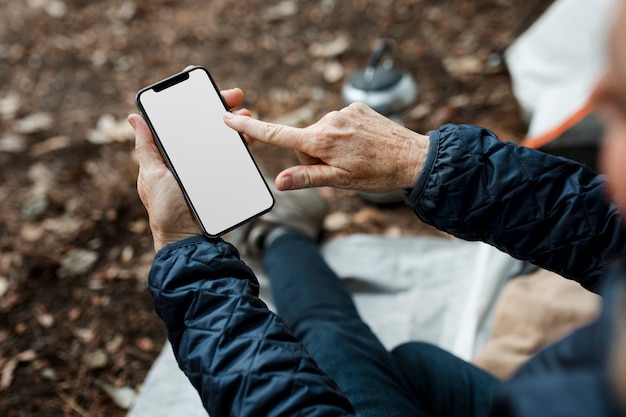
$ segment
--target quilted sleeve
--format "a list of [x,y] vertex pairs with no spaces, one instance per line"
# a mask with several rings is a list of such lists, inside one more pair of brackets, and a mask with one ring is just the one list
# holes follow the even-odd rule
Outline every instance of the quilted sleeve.
[[211,417],[230,416],[338,416],[353,415],[352,407],[332,380],[320,370],[301,344],[290,332],[280,318],[273,314],[258,297],[258,283],[253,273],[239,258],[236,249],[222,240],[209,240],[198,237],[167,246],[157,253],[149,277],[149,287],[154,299],[156,313],[163,319],[180,368],[184,371],[200,394],[203,403]]
[[501,141],[491,131],[472,125],[444,125],[437,131],[430,132],[430,148],[424,171],[413,189],[407,191],[407,200],[417,215],[425,222],[465,240],[482,240],[519,259],[523,259],[577,281],[587,288],[596,291],[606,262],[626,252],[626,234],[616,207],[607,201],[603,178],[579,163]]

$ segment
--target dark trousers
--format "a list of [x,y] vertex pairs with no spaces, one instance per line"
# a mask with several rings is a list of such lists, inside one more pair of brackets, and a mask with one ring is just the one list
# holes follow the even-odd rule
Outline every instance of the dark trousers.
[[303,342],[309,352],[323,370],[333,378],[361,416],[381,417],[390,416],[433,416],[452,417],[487,416],[493,391],[500,382],[497,378],[435,346],[420,342],[406,343],[388,352],[359,316],[352,299],[339,278],[324,261],[317,245],[308,237],[294,232],[280,236],[265,251],[264,266],[271,282],[273,298],[279,314],[291,329]]

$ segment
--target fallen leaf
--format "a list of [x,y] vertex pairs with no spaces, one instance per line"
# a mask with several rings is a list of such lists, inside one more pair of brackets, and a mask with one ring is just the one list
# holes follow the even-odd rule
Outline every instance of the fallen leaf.
[[5,364],[2,370],[2,374],[0,376],[0,392],[10,387],[12,382],[15,370],[18,364],[18,360],[16,358],[12,358]]
[[285,114],[278,118],[272,121],[275,123],[286,125],[294,127],[302,127],[307,125],[311,123],[314,117],[314,111],[310,105],[306,105],[297,109],[292,112]]
[[139,349],[146,352],[150,352],[154,350],[154,344],[152,340],[150,338],[146,337],[142,337],[137,339],[135,343]]
[[292,0],[286,0],[274,6],[271,6],[266,9],[263,14],[263,18],[266,22],[270,23],[282,20],[293,15],[297,14],[298,10],[298,6],[296,2]]
[[109,357],[106,351],[99,349],[89,354],[86,360],[86,364],[89,370],[94,370],[101,369],[105,368],[109,361]]
[[143,234],[148,228],[148,222],[144,219],[139,219],[141,220],[134,221],[129,223],[128,229],[133,233],[138,234]]
[[354,223],[364,224],[371,223],[376,221],[378,217],[378,213],[375,209],[368,207],[364,207],[357,212],[354,217]]
[[51,218],[45,219],[41,224],[41,225],[45,231],[58,235],[59,237],[68,238],[74,237],[81,229],[82,223],[80,220],[67,216],[59,216],[61,217]]
[[57,379],[57,373],[54,369],[47,367],[41,370],[41,376],[46,379],[51,380],[53,381]]
[[48,113],[39,112],[41,113],[34,113],[16,121],[14,127],[15,131],[19,133],[26,134],[31,134],[40,132],[44,131],[48,129],[52,126],[53,122],[53,117]]
[[7,278],[3,276],[0,276],[0,298],[4,296],[8,290],[9,287],[9,283]]
[[126,1],[116,9],[113,13],[113,18],[126,23],[131,21],[135,15],[137,11],[137,7],[134,1]]
[[340,35],[331,41],[323,43],[315,43],[310,46],[309,51],[310,55],[315,58],[334,58],[344,53],[350,48],[351,42],[350,38],[346,35]]
[[28,178],[34,183],[33,188],[37,189],[37,191],[32,194],[39,195],[45,194],[55,180],[55,175],[53,171],[49,166],[42,162],[37,162],[30,166],[28,170]]
[[18,335],[22,335],[28,331],[28,326],[26,323],[22,322],[21,322],[17,324],[16,325],[14,329],[14,333]]
[[61,18],[65,16],[67,12],[67,8],[66,4],[61,1],[57,0],[48,1],[44,7],[45,12],[51,17],[56,18]]
[[82,312],[81,308],[77,307],[74,307],[69,311],[67,315],[67,319],[72,322],[75,321],[81,316]]
[[334,60],[326,63],[324,67],[323,73],[323,77],[325,81],[332,84],[341,80],[345,75],[345,70],[343,66],[340,62]]
[[459,76],[472,75],[479,74],[483,72],[483,64],[481,60],[477,57],[472,55],[457,57],[449,57],[444,59],[443,62],[445,68],[448,73],[455,76]]
[[4,119],[13,119],[17,113],[19,109],[21,103],[20,96],[16,93],[9,93],[8,95],[0,99],[0,117]]
[[114,338],[106,343],[106,351],[110,354],[114,354],[118,352],[121,348],[124,341],[124,337],[120,334],[116,334]]
[[471,97],[468,95],[464,94],[460,94],[450,98],[448,101],[449,105],[453,108],[462,108],[468,106],[471,102]]
[[394,225],[389,227],[384,230],[383,234],[387,237],[394,238],[398,238],[403,236],[403,233],[401,228],[397,226]]
[[49,328],[53,326],[54,322],[54,318],[52,314],[48,313],[44,313],[42,314],[37,314],[36,318],[40,325],[45,328]]
[[[10,311],[19,303],[23,301],[23,297],[11,288],[5,294],[0,300],[0,311],[5,312]],[[18,329],[19,323],[16,327],[15,331],[19,334]]]
[[84,343],[87,344],[94,340],[94,331],[91,329],[86,328],[82,328],[80,329],[76,329],[75,332],[76,336]]
[[133,388],[126,386],[118,387],[106,381],[98,379],[100,380],[96,380],[96,384],[102,388],[110,397],[114,402],[119,407],[126,410],[130,408],[134,402],[137,397],[137,392]]
[[133,247],[129,245],[128,245],[126,246],[125,246],[121,253],[121,259],[122,263],[127,264],[131,262],[134,258],[135,252]]
[[27,148],[27,143],[24,137],[18,135],[12,134],[8,134],[0,138],[0,152],[15,154],[23,153]]
[[41,225],[32,223],[24,223],[21,228],[20,233],[21,238],[26,242],[35,242],[39,240],[44,236],[45,232],[44,228]]
[[54,136],[42,142],[36,144],[32,146],[31,151],[31,155],[34,157],[39,157],[43,155],[57,150],[66,148],[70,146],[71,142],[70,138],[67,136]]
[[36,359],[37,356],[35,351],[33,349],[29,349],[27,350],[22,352],[16,355],[16,358],[21,362],[30,362]]
[[43,216],[50,204],[48,197],[44,195],[42,196],[38,196],[27,201],[22,205],[20,212],[22,218],[26,220],[35,220]]
[[343,212],[333,212],[325,217],[323,225],[325,230],[332,232],[336,232],[341,230],[349,225],[351,221],[350,217],[347,213]]
[[54,316],[48,312],[43,304],[38,304],[35,308],[34,315],[35,313],[35,317],[40,325],[45,328],[51,328],[54,323]]
[[123,142],[132,140],[134,137],[134,133],[131,127],[125,119],[117,120],[112,114],[105,114],[100,117],[97,123],[95,130],[92,130],[87,133],[87,140],[95,144],[105,144],[115,142]]
[[421,103],[417,105],[411,110],[410,111],[408,117],[411,119],[417,120],[422,118],[426,116],[432,112],[432,105],[431,105],[427,103]]
[[14,377],[14,372],[20,362],[28,362],[32,361],[36,358],[36,354],[34,350],[30,349],[18,354],[6,362],[2,370],[0,377],[0,392],[10,387]]

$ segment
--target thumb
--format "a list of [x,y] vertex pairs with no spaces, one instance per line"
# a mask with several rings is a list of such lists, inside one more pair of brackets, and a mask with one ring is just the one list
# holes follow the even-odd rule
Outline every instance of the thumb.
[[342,178],[346,178],[344,172],[338,168],[327,165],[319,164],[314,165],[300,165],[291,167],[279,173],[276,178],[276,186],[280,191],[327,186],[335,186],[340,188],[347,182]]
[[143,118],[136,114],[131,114],[128,118],[129,124],[133,127],[135,135],[135,150],[139,165],[147,169],[160,168],[164,163],[163,159],[157,147],[151,132],[147,124]]

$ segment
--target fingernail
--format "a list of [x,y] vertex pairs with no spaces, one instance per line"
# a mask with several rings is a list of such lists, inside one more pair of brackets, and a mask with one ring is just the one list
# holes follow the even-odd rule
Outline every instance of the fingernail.
[[224,119],[227,120],[233,120],[235,116],[234,114],[230,112],[226,112],[224,116]]
[[133,117],[129,117],[128,120],[129,123],[133,129],[134,130],[136,130],[136,122]]
[[292,189],[294,185],[294,181],[292,176],[288,175],[287,175],[282,178],[282,189],[284,190],[288,190]]

